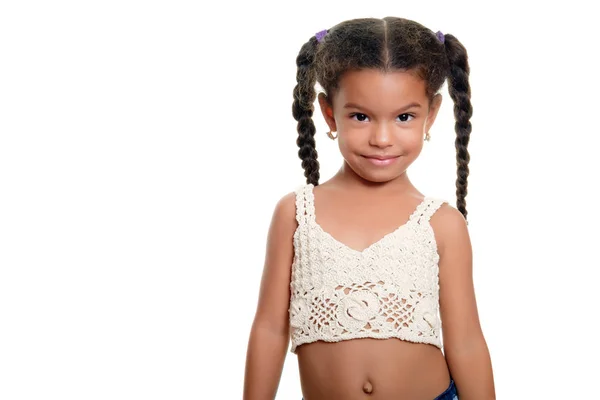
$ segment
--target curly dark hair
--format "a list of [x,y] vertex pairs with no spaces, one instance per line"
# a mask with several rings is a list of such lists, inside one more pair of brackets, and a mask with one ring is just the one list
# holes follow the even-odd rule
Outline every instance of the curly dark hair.
[[449,94],[454,103],[457,161],[457,176],[456,185],[457,209],[467,218],[466,203],[469,153],[467,148],[471,131],[472,106],[470,101],[469,70],[467,51],[455,36],[446,33],[442,42],[433,31],[414,21],[395,17],[380,18],[361,18],[344,21],[329,29],[320,42],[313,35],[302,47],[296,59],[297,69],[297,84],[293,91],[292,113],[297,122],[299,155],[307,182],[317,186],[319,182],[319,164],[315,141],[315,126],[312,119],[316,97],[315,82],[319,83],[329,99],[338,87],[341,76],[348,70],[376,69],[383,72],[412,71],[424,81],[430,104],[447,77]]

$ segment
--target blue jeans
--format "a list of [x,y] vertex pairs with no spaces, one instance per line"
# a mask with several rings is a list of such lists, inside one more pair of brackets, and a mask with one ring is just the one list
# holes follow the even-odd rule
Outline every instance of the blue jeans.
[[[447,389],[435,398],[434,400],[459,400],[459,399],[456,387],[454,382],[452,378],[450,378],[450,383]],[[304,400],[304,398],[301,399]]]
[[459,400],[459,399],[456,387],[454,382],[452,378],[451,378],[449,386],[444,392],[437,396],[434,400]]

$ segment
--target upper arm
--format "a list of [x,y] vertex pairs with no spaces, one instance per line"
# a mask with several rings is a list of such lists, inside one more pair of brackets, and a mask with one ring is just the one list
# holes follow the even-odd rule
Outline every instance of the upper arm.
[[445,351],[449,352],[463,348],[474,342],[476,338],[482,336],[475,295],[473,279],[472,246],[466,222],[463,215],[455,208],[445,203],[431,219],[432,226],[434,226],[439,255],[440,314],[442,323],[442,330]]
[[293,243],[293,236],[297,226],[295,202],[295,193],[291,192],[280,199],[276,205],[273,213],[268,233],[266,245],[266,252],[255,317],[254,324],[258,324],[262,327],[287,335],[288,331],[289,317],[288,313],[290,293],[291,265],[293,261],[294,252]]

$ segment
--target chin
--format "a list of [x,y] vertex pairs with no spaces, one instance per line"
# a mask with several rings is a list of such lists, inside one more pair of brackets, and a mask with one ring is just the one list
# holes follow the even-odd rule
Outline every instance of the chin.
[[388,182],[396,179],[405,172],[400,171],[390,170],[368,170],[352,168],[355,172],[358,175],[362,178],[371,182],[380,183]]

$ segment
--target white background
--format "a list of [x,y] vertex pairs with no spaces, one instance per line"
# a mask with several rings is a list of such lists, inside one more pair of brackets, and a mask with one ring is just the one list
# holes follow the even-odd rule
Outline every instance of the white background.
[[[189,1],[2,1],[0,13],[0,399],[241,399],[248,336],[256,305],[269,223],[276,201],[305,181],[296,148],[296,124],[291,112],[297,53],[312,34],[350,18],[397,16],[413,19],[434,30],[456,35],[469,51],[474,112],[467,211],[474,252],[474,275],[481,322],[492,357],[498,399],[588,399],[598,394],[598,209],[598,34],[594,12],[575,1],[553,5],[543,2],[384,1],[219,2],[212,4]],[[456,176],[452,103],[444,86],[442,108],[421,156],[409,171],[412,180],[425,194],[443,197],[455,204],[454,184]],[[319,112],[315,118],[322,183],[335,173],[342,161],[336,143],[326,138],[326,125]],[[278,393],[279,399],[301,399],[295,355],[288,353]]]

